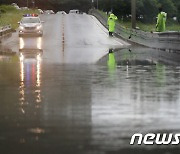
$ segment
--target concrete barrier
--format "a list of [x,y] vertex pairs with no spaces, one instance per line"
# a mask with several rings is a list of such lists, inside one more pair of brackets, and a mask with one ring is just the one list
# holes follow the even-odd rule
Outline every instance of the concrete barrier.
[[[122,27],[120,24],[117,24],[116,27],[115,35],[124,39],[124,40],[139,44],[145,46],[157,49],[167,50],[171,51],[176,51],[180,52],[180,32],[161,32],[163,33],[155,32],[145,32],[141,30],[131,29]],[[108,17],[101,14],[99,11],[95,10],[90,10],[89,13],[90,14],[94,16],[107,28],[107,21]]]

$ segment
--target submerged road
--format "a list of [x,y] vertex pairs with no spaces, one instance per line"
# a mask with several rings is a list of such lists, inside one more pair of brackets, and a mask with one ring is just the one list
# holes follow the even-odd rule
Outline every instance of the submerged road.
[[116,38],[109,38],[107,30],[93,17],[85,14],[82,15],[71,14],[67,15],[44,15],[40,18],[45,21],[44,26],[44,36],[41,38],[19,38],[16,32],[11,38],[3,40],[0,51],[11,51],[16,54],[10,55],[0,55],[0,153],[5,154],[118,154],[123,153],[128,154],[132,154],[136,153],[141,154],[165,154],[178,153],[180,149],[179,145],[175,146],[133,146],[129,144],[131,136],[135,133],[178,133],[180,129],[180,68],[179,55],[174,53],[168,53],[164,51],[156,51],[148,49],[141,49],[135,48],[119,50],[113,50],[109,53],[109,48],[126,48],[129,44]]
[[45,21],[44,26],[44,34],[43,38],[31,38],[27,37],[18,39],[18,34],[14,33],[10,39],[3,41],[4,48],[9,48],[15,52],[19,52],[19,48],[28,49],[39,49],[39,48],[43,49],[43,61],[49,63],[91,63],[95,63],[101,58],[108,53],[109,48],[123,48],[130,45],[129,44],[119,39],[115,38],[109,38],[108,32],[99,22],[95,17],[85,14],[81,15],[75,14],[71,14],[67,15],[42,15],[41,20]]

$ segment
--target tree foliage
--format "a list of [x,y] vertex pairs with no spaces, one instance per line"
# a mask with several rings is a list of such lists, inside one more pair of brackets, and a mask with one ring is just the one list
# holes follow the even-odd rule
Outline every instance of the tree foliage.
[[[140,21],[141,20],[140,17],[143,17],[143,20],[144,22],[150,22],[155,21],[156,17],[158,13],[158,8],[161,7],[163,8],[163,12],[164,10],[168,15],[169,18],[175,17],[175,16],[180,18],[180,1],[177,2],[177,0],[136,0],[137,12],[137,17]],[[102,10],[107,12],[112,11],[117,15],[120,17],[129,17],[129,16],[131,13],[131,0],[99,0],[99,8]],[[95,7],[97,7],[96,3],[95,2]]]
[[[143,21],[146,22],[150,22],[154,21],[157,15],[159,7],[163,7],[164,11],[168,13],[168,17],[171,18],[176,16],[180,21],[180,0],[136,0],[137,6],[137,18],[144,16],[143,17]],[[43,9],[52,9],[56,11],[60,10],[64,10],[68,12],[71,9],[79,9],[87,12],[92,6],[92,0],[4,0],[0,0],[0,4],[7,4],[16,3],[20,6],[27,6],[27,1],[28,1],[29,8],[30,7],[32,7],[32,1],[36,1],[35,2],[36,7]],[[97,8],[97,1],[98,1],[98,8],[102,10],[107,12],[112,11],[118,16],[121,17],[128,17],[131,13],[131,0],[98,0],[94,0],[94,2],[93,6]]]

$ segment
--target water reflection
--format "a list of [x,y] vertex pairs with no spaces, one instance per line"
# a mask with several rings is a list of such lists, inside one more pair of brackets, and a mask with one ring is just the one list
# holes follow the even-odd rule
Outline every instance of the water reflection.
[[[35,63],[25,63],[24,60],[21,60],[20,63],[20,88],[19,86],[20,92],[20,100],[21,102],[19,103],[24,104],[26,100],[27,101],[25,98],[25,92],[26,88],[28,91],[28,87],[33,86],[37,87],[35,88],[34,92],[36,95],[36,102],[39,103],[41,102],[41,89],[40,91],[41,85],[41,60],[37,59],[37,62]],[[36,80],[36,81],[35,85],[34,84],[34,80]],[[35,66],[36,64],[36,68]],[[31,81],[32,79],[32,83]]]
[[20,47],[18,48],[23,49],[24,49],[24,39],[20,37],[19,39],[19,43]]
[[5,48],[2,49],[2,52],[0,47],[0,62],[4,63],[2,62],[8,62],[17,63],[19,60],[18,54],[15,54],[17,53],[12,51],[12,50]]
[[[20,69],[20,84],[19,89],[20,99],[20,103],[22,107],[21,111],[23,112],[21,113],[25,113],[23,106],[28,104],[28,102],[32,102],[33,99],[37,104],[34,106],[37,108],[41,107],[40,106],[39,102],[40,104],[42,102],[41,91],[41,71],[42,51],[42,38],[41,37],[37,38],[21,38],[19,39],[20,47],[19,51]],[[31,93],[35,96],[33,96],[29,97],[30,92]]]
[[[130,49],[121,49],[123,50],[117,49],[113,50],[116,60],[117,66],[134,66],[141,65],[145,66],[151,65],[155,65],[159,63],[163,64],[164,65],[179,65],[180,63],[179,58],[180,60],[180,54],[176,53],[171,53],[164,51],[160,50],[156,50],[148,48],[134,48]],[[100,64],[105,64],[106,61],[107,63],[109,56],[109,54],[100,59],[97,63]]]
[[156,66],[155,73],[156,71],[156,81],[160,86],[164,86],[166,82],[166,66],[165,65],[161,63],[157,63]]
[[[138,132],[144,133],[151,132],[162,132],[164,129],[174,133],[180,129],[180,67],[163,63],[161,59],[162,55],[158,57],[158,52],[149,52],[145,50],[136,52],[127,50],[122,51],[110,50],[108,54],[101,59],[100,65],[84,65],[80,64],[76,65],[66,64],[62,65],[56,64],[42,64],[42,54],[36,54],[39,52],[31,52],[32,56],[27,52],[35,49],[27,48],[26,41],[19,54],[20,58],[19,67],[6,65],[0,66],[1,73],[0,78],[0,85],[1,93],[0,98],[1,102],[0,115],[1,132],[0,141],[0,145],[14,147],[15,153],[22,151],[25,153],[32,153],[32,151],[27,151],[27,147],[34,147],[34,153],[49,153],[54,150],[60,153],[81,153],[85,154],[98,153],[122,153],[121,150],[129,146],[130,136]],[[170,57],[166,56],[168,63],[170,63]],[[5,152],[9,149],[5,148],[1,151]],[[13,73],[15,69],[18,74]],[[146,148],[151,151],[151,147]],[[177,60],[173,58],[173,62]]]
[[39,54],[37,57],[37,69],[36,67],[37,71],[37,82],[36,86],[39,87],[41,86],[41,58]]
[[114,70],[116,67],[116,61],[113,49],[109,49],[108,60],[107,64],[108,64],[109,71]]
[[[118,149],[125,148],[130,148],[129,144],[130,138],[134,133],[162,132],[164,131],[171,132],[178,132],[180,127],[180,116],[179,112],[180,108],[180,74],[179,70],[180,62],[177,58],[180,58],[178,54],[167,53],[163,51],[154,51],[150,49],[135,49],[129,50],[115,50],[113,55],[109,53],[98,62],[101,67],[99,68],[95,78],[93,78],[92,91],[92,144],[104,150],[108,149],[111,151],[119,151],[118,153],[122,153]],[[115,77],[111,80],[112,77],[108,71],[103,67],[108,61],[108,65],[111,58],[116,60],[117,65],[113,74]],[[109,71],[109,65],[107,67]],[[112,80],[114,84],[112,86]]]
[[24,50],[29,50],[27,49],[32,50],[42,50],[42,37],[32,38],[20,37],[19,40],[19,48],[21,52],[22,48]]

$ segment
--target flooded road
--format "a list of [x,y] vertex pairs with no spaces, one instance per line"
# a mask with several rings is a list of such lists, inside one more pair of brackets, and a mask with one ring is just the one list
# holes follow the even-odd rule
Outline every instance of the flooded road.
[[[72,24],[67,24],[67,32],[62,35],[61,25],[58,34],[52,27],[51,31],[45,31],[44,38],[28,38],[12,39],[16,34],[12,38],[5,40],[1,50],[9,52],[14,50],[14,54],[0,54],[0,153],[7,154],[105,154],[120,154],[118,153],[132,154],[136,153],[140,154],[161,153],[166,154],[179,153],[179,145],[175,146],[133,146],[129,144],[131,136],[137,133],[155,133],[159,132],[174,133],[180,133],[180,55],[176,53],[171,53],[164,51],[157,51],[145,48],[129,47],[128,44],[120,40],[109,38],[101,28],[96,32],[97,37],[73,34],[75,39],[70,38],[69,32],[74,33],[78,32],[72,29],[71,25],[76,25],[81,18],[73,15],[69,15],[63,19],[64,23],[72,21]],[[53,26],[58,27],[61,23],[62,16],[46,16],[45,19],[45,30],[49,28],[47,21],[53,21],[58,23]],[[90,16],[84,17],[87,22],[97,26],[99,23]],[[62,36],[64,36],[66,41],[63,46]],[[128,46],[128,49],[111,49],[114,48],[123,48]],[[85,31],[81,27],[80,30]]]

